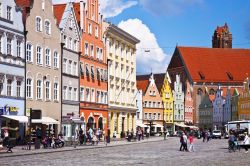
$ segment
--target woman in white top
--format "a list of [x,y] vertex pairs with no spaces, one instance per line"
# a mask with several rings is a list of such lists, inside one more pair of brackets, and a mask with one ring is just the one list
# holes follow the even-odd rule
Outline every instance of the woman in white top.
[[247,134],[247,132],[243,133],[245,134],[245,137],[243,142],[245,150],[246,150],[245,153],[249,153],[248,152],[249,138]]

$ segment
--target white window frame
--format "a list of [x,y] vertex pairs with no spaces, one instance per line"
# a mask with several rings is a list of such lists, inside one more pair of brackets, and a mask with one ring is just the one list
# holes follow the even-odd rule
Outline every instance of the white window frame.
[[85,99],[85,88],[84,87],[80,87],[80,101],[84,101]]
[[[51,50],[48,48],[46,48],[45,51],[45,65],[46,67],[50,67],[51,65]],[[47,50],[49,50],[49,54],[48,55]]]
[[54,54],[53,58],[54,56],[53,61],[53,65],[55,69],[58,69],[59,67],[59,53],[56,51],[55,50],[53,56]]
[[95,89],[92,88],[91,91],[91,102],[95,102]]
[[73,100],[77,101],[78,99],[78,97],[77,88],[74,88],[73,91],[73,98],[74,96]]
[[88,33],[91,34],[92,34],[92,24],[90,22],[88,25]]
[[90,88],[86,88],[86,101],[89,102],[90,102],[90,98],[91,100],[90,95]]
[[[38,100],[42,100],[43,96],[43,81],[39,79],[38,79],[36,83],[36,99]],[[41,84],[39,85],[41,86],[38,86],[38,82],[39,80]],[[39,92],[40,90],[40,94]]]
[[[50,81],[46,81],[45,84],[45,97],[46,101],[50,101],[51,99],[51,82]],[[47,87],[47,85],[48,85],[48,86]]]
[[[37,45],[36,48],[36,64],[38,65],[42,65],[43,63],[43,50],[41,46],[39,45]],[[40,59],[39,57],[40,61],[38,61],[38,57],[40,54]],[[40,53],[38,52],[38,48],[40,48]]]
[[12,7],[11,6],[7,6],[6,11],[6,19],[10,21],[12,20]]
[[[43,28],[42,23],[42,18],[40,16],[36,16],[36,31],[38,32],[42,32],[42,26]],[[40,23],[39,20],[38,19],[40,19]]]
[[3,45],[2,47],[3,42],[2,41],[3,37],[0,33],[0,53],[2,53]]
[[22,42],[19,40],[17,40],[16,43],[16,55],[17,57],[21,57],[22,50],[21,49]]
[[[46,19],[44,23],[44,28],[45,34],[50,35],[51,35],[51,24],[50,20]],[[48,22],[48,26],[47,24]]]
[[66,73],[67,73],[67,63],[68,61],[65,57],[63,60],[63,72]]
[[[26,96],[28,99],[32,99],[33,97],[33,82],[32,78],[27,78],[26,81]],[[29,82],[30,79],[30,84]]]
[[[21,81],[16,81],[16,97],[22,97],[21,91],[22,83]],[[20,83],[20,84],[19,85],[19,83]]]
[[54,91],[54,96],[53,97],[54,101],[58,101],[59,99],[59,83],[58,82],[54,82],[54,89],[53,93]]
[[[7,80],[6,84],[7,82],[6,88],[7,86],[6,96],[12,96],[13,94],[13,88],[12,90],[13,80],[11,79],[7,79]],[[10,80],[10,85],[9,83]]]
[[94,45],[92,43],[90,46],[90,56],[93,57],[94,57]]
[[68,72],[66,73],[71,74],[72,74],[72,63],[73,61],[72,60],[68,60],[68,64],[67,69],[68,67]]
[[98,38],[99,36],[99,29],[96,25],[95,30],[95,37]]
[[7,52],[8,55],[12,55],[12,40],[14,40],[10,37],[7,37],[7,43],[6,41],[7,48],[6,46]]
[[[26,61],[29,62],[33,62],[33,45],[31,43],[27,42],[26,47]],[[30,49],[28,49],[28,46],[30,46]]]
[[63,100],[67,100],[67,86],[64,86],[63,89]]
[[84,43],[84,51],[85,55],[87,55],[88,57],[89,53],[89,44],[88,43]]

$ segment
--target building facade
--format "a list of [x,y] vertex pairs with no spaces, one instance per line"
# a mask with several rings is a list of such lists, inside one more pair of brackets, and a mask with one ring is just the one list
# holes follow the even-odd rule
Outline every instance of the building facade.
[[176,81],[174,83],[174,89],[172,93],[173,93],[174,110],[174,120],[175,126],[184,125],[184,93],[182,87],[182,82],[180,80],[180,75],[176,75]]
[[224,124],[223,121],[223,112],[225,104],[225,98],[223,96],[223,91],[220,86],[219,86],[217,90],[216,91],[215,100],[214,98],[213,105],[213,125],[215,129],[223,129]]
[[225,99],[225,103],[223,113],[223,124],[228,124],[226,123],[232,120],[232,97],[231,92],[233,89],[234,88],[229,89],[231,88],[227,88],[226,93]]
[[99,0],[86,0],[87,1],[82,1],[73,4],[77,20],[81,29],[82,37],[80,43],[80,47],[82,52],[80,58],[80,116],[86,123],[87,127],[86,129],[90,128],[95,129],[107,130],[108,114],[108,109],[107,76],[107,60],[106,55],[104,49],[104,44],[102,40],[102,17],[99,12]]
[[[0,4],[0,128],[7,126],[13,128],[19,128],[19,133],[22,137],[24,134],[24,125],[15,120],[11,120],[13,116],[21,116],[25,115],[25,95],[24,91],[25,83],[25,59],[24,46],[25,48],[24,28],[22,20],[22,15],[21,8],[18,8],[16,2],[13,0],[7,1],[1,1]],[[15,137],[15,133],[11,132],[9,137]]]
[[136,104],[137,108],[136,115],[136,127],[142,127],[144,126],[143,121],[143,113],[142,98],[142,90],[138,90],[136,96]]
[[232,102],[232,121],[235,121],[239,120],[238,113],[239,96],[241,91],[240,90],[235,88],[233,92],[231,99],[232,98],[231,104]]
[[[44,121],[38,123],[42,125],[42,130],[54,131],[56,134],[60,129],[60,125],[57,123],[61,121],[61,55],[61,49],[60,40],[61,34],[56,22],[53,11],[53,6],[51,0],[44,0],[42,1],[30,1],[29,5],[23,7],[26,16],[24,24],[27,32],[26,39],[27,37],[26,44],[26,107],[37,111],[41,111],[42,117],[45,117],[45,119],[49,119],[52,121],[42,122]],[[38,124],[34,124],[35,128]],[[53,121],[55,120],[58,122]]]
[[185,113],[184,117],[186,125],[187,124],[191,124],[189,125],[193,124],[193,106],[192,91],[191,93],[192,89],[190,84],[187,80],[186,84],[185,101]]
[[239,97],[238,110],[238,114],[239,120],[250,120],[250,81],[248,77],[247,77],[244,82],[243,89]]
[[136,101],[137,92],[136,85],[136,45],[140,41],[134,37],[116,26],[115,25],[104,22],[104,40],[106,48],[106,54],[108,58],[108,67],[109,75],[108,79],[109,99],[109,118],[111,134],[115,131],[118,133],[118,137],[123,136],[125,132],[134,130],[135,132],[136,126],[136,110],[137,112]]
[[62,51],[61,53],[62,57],[62,86],[61,84],[62,90],[62,132],[65,139],[71,138],[72,134],[71,126],[72,118],[76,118],[79,117],[79,76],[80,71],[79,65],[80,57],[79,53],[80,31],[76,18],[75,12],[74,11],[73,4],[70,2],[66,4],[59,4],[53,6],[55,15],[57,19],[57,23],[61,31],[61,35]]
[[173,96],[171,86],[170,87],[171,81],[169,77],[168,73],[166,73],[165,76],[163,84],[161,91],[162,100],[163,104],[164,112],[164,116],[163,118],[164,120],[168,131],[173,131],[174,119],[173,120],[174,115],[173,108]]
[[203,130],[212,130],[213,128],[213,104],[211,100],[211,98],[208,93],[205,93],[202,97],[201,104],[199,106],[199,119],[200,123],[199,124],[199,128]]
[[163,131],[163,111],[162,98],[159,92],[155,82],[154,74],[151,73],[150,75],[143,75],[137,76],[137,87],[143,91],[143,117],[144,129],[148,128],[149,126],[151,134],[152,133],[158,133]]

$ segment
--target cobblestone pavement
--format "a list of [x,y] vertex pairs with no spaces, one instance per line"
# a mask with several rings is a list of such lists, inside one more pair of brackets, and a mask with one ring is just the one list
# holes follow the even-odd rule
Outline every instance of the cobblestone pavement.
[[173,166],[171,165],[192,166],[211,166],[209,165],[222,166],[224,165],[229,166],[250,166],[250,152],[246,155],[244,149],[238,152],[229,153],[227,149],[227,140],[222,139],[212,140],[207,143],[203,143],[202,140],[195,140],[195,152],[179,152],[179,138],[170,138],[165,141],[161,140],[154,142],[146,141],[140,144],[131,144],[127,145],[98,148],[86,149],[80,149],[72,151],[67,151],[44,154],[29,155],[0,158],[0,166],[11,165],[11,166],[20,165],[30,165],[34,166],[39,165],[63,165],[67,166],[74,165],[74,166],[81,165],[90,165],[88,166],[97,165],[99,166],[104,165],[148,165],[152,166],[156,165]]

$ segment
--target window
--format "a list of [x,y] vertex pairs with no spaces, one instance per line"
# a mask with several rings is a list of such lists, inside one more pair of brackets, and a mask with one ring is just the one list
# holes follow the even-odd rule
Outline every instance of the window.
[[45,91],[46,95],[44,96],[46,96],[46,100],[50,100],[50,94],[51,96],[50,91],[50,83],[48,80],[45,85]]
[[0,2],[0,17],[2,17],[2,4]]
[[63,72],[66,73],[67,71],[67,59],[64,58],[63,61]]
[[73,47],[74,51],[77,51],[77,42],[78,41],[74,40]]
[[58,83],[54,83],[54,100],[58,101]]
[[51,26],[49,21],[47,19],[45,22],[45,33],[48,35],[52,34],[51,33],[51,27],[49,26]]
[[90,89],[86,89],[86,101],[90,101]]
[[88,33],[91,34],[92,34],[92,25],[90,23],[88,26]]
[[90,47],[90,54],[93,58],[94,56],[94,46],[92,44]]
[[32,59],[33,47],[31,44],[27,44],[26,49],[26,61],[28,62],[32,62]]
[[82,86],[80,89],[80,100],[83,101],[84,101],[84,88]]
[[31,79],[27,79],[26,84],[26,97],[28,98],[32,98],[32,80]]
[[78,67],[77,62],[74,62],[73,69],[73,73],[74,75],[78,75],[78,71],[77,68]]
[[68,74],[72,74],[72,62],[73,61],[69,60],[68,67]]
[[9,6],[7,6],[7,14],[6,17],[7,15],[6,19],[8,20],[11,20],[11,7]]
[[11,96],[12,94],[12,89],[11,88],[12,84],[12,80],[8,79],[7,82],[7,96]]
[[88,55],[89,50],[88,49],[88,43],[85,43],[85,55]]
[[72,100],[72,87],[69,87],[68,96],[68,100]]
[[96,55],[97,57],[95,58],[100,59],[99,54],[99,48],[97,46],[96,51]]
[[63,99],[66,100],[67,98],[67,94],[66,96],[67,92],[67,87],[65,85],[63,88]]
[[91,94],[91,102],[95,102],[95,91],[96,90],[92,89]]
[[103,53],[101,48],[100,51],[100,59],[103,60]]
[[78,99],[77,92],[77,88],[74,88],[74,93],[73,97],[74,95],[74,100],[77,101]]
[[95,27],[95,37],[97,37],[98,39],[99,34],[98,27]]
[[0,35],[0,53],[2,53],[2,35]]
[[72,30],[74,24],[73,23],[73,19],[71,17],[70,20],[69,28]]
[[38,45],[36,50],[37,56],[37,64],[42,64],[42,48],[39,46]]
[[17,57],[21,57],[21,41],[17,41],[16,49],[17,48],[16,50],[17,52],[16,51]]
[[58,52],[55,51],[54,54],[54,68],[59,68],[58,63],[59,65],[58,60]]
[[42,81],[41,80],[37,80],[37,99],[42,99]]
[[161,118],[160,113],[158,113],[158,120],[162,119]]
[[91,66],[91,76],[94,80],[94,74],[95,76],[94,71],[94,66]]
[[11,38],[7,38],[7,54],[11,55],[11,51],[12,47],[11,49],[12,43],[12,39]]
[[45,59],[46,61],[45,62],[46,66],[50,66],[51,65],[50,58],[50,53],[51,55],[50,49],[47,48],[45,51]]
[[17,82],[17,87],[16,85],[17,90],[16,95],[17,97],[21,97],[21,81],[17,81],[16,84]]
[[3,83],[1,81],[0,83],[0,95],[2,95],[3,87]]
[[41,32],[42,30],[42,21],[40,17],[36,17],[36,31]]
[[73,49],[73,46],[72,39],[73,38],[69,37],[69,49]]
[[149,114],[145,113],[144,115],[144,119],[148,119],[147,115]]

